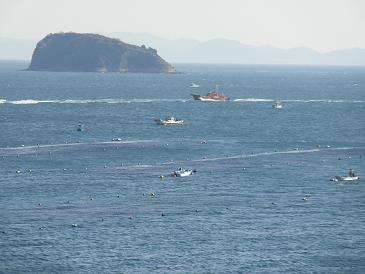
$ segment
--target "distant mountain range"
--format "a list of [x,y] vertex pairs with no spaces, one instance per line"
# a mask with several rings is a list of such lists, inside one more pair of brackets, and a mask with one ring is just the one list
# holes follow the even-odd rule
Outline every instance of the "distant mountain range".
[[[214,39],[202,42],[192,39],[183,39],[169,40],[145,33],[132,33],[119,32],[115,33],[103,33],[110,37],[118,38],[127,43],[139,45],[143,45],[157,49],[159,55],[169,62],[176,63],[216,63],[249,64],[292,64],[315,65],[356,65],[365,66],[365,49],[357,48],[331,51],[326,53],[321,53],[306,47],[302,47],[287,49],[282,49],[267,45],[263,46],[255,46],[243,44],[237,41],[225,39]],[[29,40],[0,38],[0,59],[4,60],[30,60],[33,51],[36,45],[36,41]]]

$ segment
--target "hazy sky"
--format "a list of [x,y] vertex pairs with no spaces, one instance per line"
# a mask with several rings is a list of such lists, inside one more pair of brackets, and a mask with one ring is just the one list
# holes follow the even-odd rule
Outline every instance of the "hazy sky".
[[225,38],[237,40],[243,43],[258,45],[268,44],[284,48],[306,46],[322,51],[337,49],[358,47],[365,48],[365,0],[0,0],[0,37],[41,39],[46,33],[65,31],[102,33],[113,32],[146,32],[170,39],[179,38],[194,38],[200,40],[205,40],[213,38]]

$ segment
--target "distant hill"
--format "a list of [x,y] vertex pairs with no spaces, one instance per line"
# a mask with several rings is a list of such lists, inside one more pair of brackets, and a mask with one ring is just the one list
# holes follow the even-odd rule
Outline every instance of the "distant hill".
[[255,46],[243,44],[235,40],[223,39],[214,39],[202,42],[192,39],[182,39],[170,40],[144,33],[128,33],[119,32],[107,34],[113,37],[117,37],[125,41],[137,44],[145,44],[154,47],[158,47],[161,55],[171,62],[180,63],[221,63],[244,64],[291,64],[314,65],[356,65],[365,66],[365,49],[354,48],[354,49],[337,50],[326,53],[321,53],[307,47],[300,47],[288,49],[282,49],[267,45],[263,46]]
[[168,63],[160,57],[155,49],[142,46],[137,46],[125,43],[119,40],[106,37],[101,35],[93,34],[67,33],[57,33],[55,34],[50,34],[38,42],[33,54],[31,62],[28,70],[39,71],[65,71],[88,72],[123,72],[164,73],[168,73],[175,72],[174,68]]
[[[306,47],[302,47],[287,49],[282,49],[267,45],[265,46],[255,46],[243,44],[237,41],[225,39],[214,39],[202,42],[192,39],[182,39],[170,40],[162,38],[146,33],[131,33],[119,32],[117,33],[106,33],[107,36],[118,38],[127,43],[139,45],[144,45],[158,49],[159,55],[169,62],[180,63],[222,63],[245,64],[292,64],[315,65],[356,65],[365,66],[365,49],[350,49],[338,50],[325,53],[320,53],[312,49]],[[36,42],[28,40],[4,39],[0,39],[0,59],[30,59],[33,50],[35,46]]]

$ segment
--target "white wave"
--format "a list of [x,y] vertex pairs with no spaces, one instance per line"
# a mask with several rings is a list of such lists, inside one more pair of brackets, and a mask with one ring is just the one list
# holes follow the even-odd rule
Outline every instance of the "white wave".
[[[284,99],[279,101],[284,102],[289,102],[308,103],[365,103],[365,101],[363,100],[354,100],[334,99],[306,99],[308,100],[300,99]],[[258,103],[263,102],[272,102],[276,101],[273,99],[253,98],[239,98],[241,99],[236,99],[233,101],[238,102]]]
[[267,99],[255,98],[239,98],[241,99],[236,99],[233,101],[238,102],[272,102],[275,100],[271,99]]
[[103,103],[115,104],[134,103],[150,103],[157,102],[155,103],[164,102],[185,102],[190,100],[192,99],[76,99],[54,100],[44,100],[30,99],[14,100],[10,100],[0,99],[0,104],[5,104],[3,103],[19,105],[36,104],[42,103],[67,104],[80,104]]
[[[191,99],[165,99],[160,99],[74,99],[52,100],[44,100],[30,99],[12,100],[0,99],[0,104],[28,105],[29,104],[42,104],[46,103],[61,104],[94,104],[98,103],[115,104],[143,103],[153,103],[176,102],[185,102],[193,100]],[[291,103],[289,102],[304,103],[365,103],[365,100],[354,100],[332,99],[310,99],[306,100],[300,99],[283,99],[282,102]],[[256,98],[241,98],[233,100],[234,102],[255,103],[274,102],[274,99]]]
[[311,103],[364,103],[365,101],[361,100],[352,100],[334,99],[319,99],[301,100],[290,99],[286,100],[280,100],[283,102],[294,102]]
[[6,103],[8,103],[20,105],[34,104],[43,103],[51,103],[54,101],[50,100],[36,100],[30,99],[26,99],[24,100],[10,101],[6,101]]

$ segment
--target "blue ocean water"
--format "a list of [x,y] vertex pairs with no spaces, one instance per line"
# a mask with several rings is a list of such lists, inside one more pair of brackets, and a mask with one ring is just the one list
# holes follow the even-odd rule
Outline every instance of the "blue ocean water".
[[[23,62],[0,62],[0,273],[311,273],[365,273],[365,67],[315,67],[301,66],[175,65],[182,74],[113,74],[30,72],[20,71],[28,65]],[[227,102],[200,102],[192,100],[190,93],[205,94],[216,86],[232,100]],[[153,119],[174,116],[185,120],[185,125],[172,127],[158,126]],[[351,167],[362,179],[349,183],[329,181],[336,175],[346,174]],[[168,174],[180,167],[198,170],[192,177],[174,178]],[[278,110],[271,107],[275,99],[281,99],[284,108]],[[189,88],[191,82],[200,84],[200,88]],[[112,142],[111,138],[121,138],[123,142]],[[79,123],[83,124],[83,131],[76,130]]]

